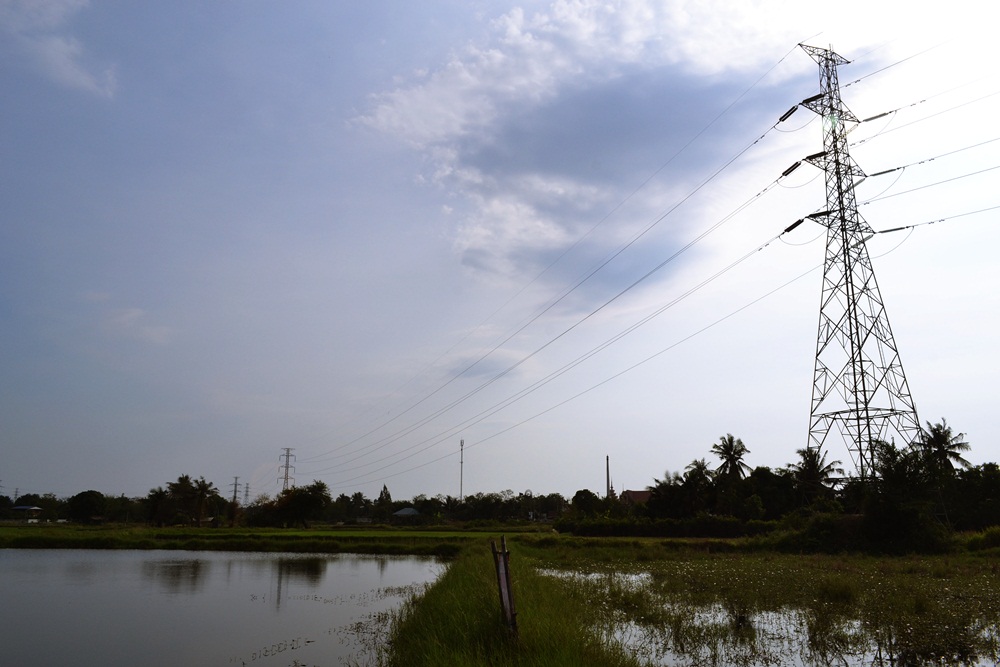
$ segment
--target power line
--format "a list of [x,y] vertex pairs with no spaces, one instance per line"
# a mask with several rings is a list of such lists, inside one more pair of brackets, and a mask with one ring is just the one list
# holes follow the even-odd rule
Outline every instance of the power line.
[[[908,61],[928,53],[942,46],[949,42],[945,41],[937,44],[926,49],[896,61],[871,72],[843,85],[842,88],[846,88],[862,81],[870,77],[881,73]],[[878,49],[873,49],[870,53]],[[883,45],[876,48],[882,48]]]
[[[498,379],[514,368],[515,368],[526,359],[531,357],[530,356],[532,355],[530,355],[524,359],[520,362],[511,367],[506,371],[495,377],[483,385],[482,385],[477,389],[473,392],[467,395],[458,401],[459,403],[466,398],[479,391]],[[527,325],[523,325],[522,327],[516,330],[514,334],[506,338],[500,343],[497,345],[485,355],[483,355],[480,359],[475,362],[477,364],[501,347],[507,342],[515,335],[524,329]],[[397,432],[397,436],[401,437],[408,434],[413,430],[416,428],[425,424],[431,419],[435,418],[441,414],[443,414],[444,413],[439,411],[433,415],[429,418],[409,427],[409,429],[404,432]],[[529,324],[533,322],[539,317],[545,313],[550,308],[556,304],[563,298],[565,298],[565,294],[561,296],[548,307],[547,309],[543,310],[539,313],[532,319],[527,323]],[[412,456],[420,453],[426,450],[428,448],[425,448],[408,456],[403,459],[400,459],[396,461],[388,466],[381,468],[383,470],[388,467],[394,465],[398,464],[401,460],[404,460],[411,457]],[[552,339],[547,343],[536,351],[534,354],[543,349],[557,340],[563,335],[567,332],[562,333],[564,334],[561,334],[553,339]],[[470,366],[457,375],[453,377],[448,381],[449,383],[472,368],[476,364],[472,364],[474,365]],[[380,461],[382,461],[390,459],[396,456],[401,452],[397,453],[379,460]],[[493,407],[500,406],[499,410],[500,409],[510,404],[501,403],[497,404]],[[387,445],[392,443],[386,443],[372,451],[376,451]],[[354,468],[357,469],[367,467],[374,464],[375,463],[370,463],[358,468]],[[371,447],[370,445],[367,447],[363,448],[359,451],[364,451],[372,448]],[[426,397],[425,397],[419,402],[410,408],[411,409],[427,398],[430,396]],[[579,322],[577,324],[581,323],[591,316],[589,314],[588,316],[584,318]],[[574,286],[570,291],[570,292],[581,284],[583,283],[581,282]],[[645,233],[648,230],[644,230],[635,240],[637,240],[637,238],[641,238],[641,235]],[[418,469],[423,466],[423,465],[412,468],[408,470],[413,470]],[[449,406],[443,411],[446,411],[455,405],[457,405],[457,403],[456,403],[451,406]],[[603,264],[598,266],[596,270],[600,270],[604,266]],[[593,274],[588,274],[588,275],[584,277],[583,281],[587,281],[585,280],[589,278],[589,276]],[[670,209],[672,210],[666,212],[663,217],[664,217],[670,213],[673,209]],[[787,229],[786,228],[786,232],[791,230],[795,225],[792,226]],[[617,255],[612,255],[608,261],[609,261],[615,257]],[[403,452],[408,451],[413,447],[402,450]],[[357,457],[353,459],[350,460],[355,462],[358,458],[362,457]],[[374,471],[366,474],[370,475],[375,473],[373,472],[377,472],[379,471]],[[553,265],[551,264],[545,269],[547,270]],[[490,412],[487,416],[488,416],[495,413]],[[393,474],[395,475],[390,475],[387,477],[392,477],[397,475]],[[682,202],[683,204],[683,199],[678,205],[677,203],[678,207]],[[662,218],[660,218],[655,222],[659,222]],[[777,235],[779,236],[774,238],[779,238],[783,235]],[[706,184],[704,182],[699,188],[701,187]],[[867,120],[874,120],[875,117],[872,118]],[[598,311],[594,311],[590,314],[596,313]],[[549,409],[553,409],[559,406],[554,406],[554,407]],[[891,231],[895,231],[893,230],[886,230],[886,232]],[[572,330],[573,327],[572,327],[566,331]],[[539,413],[538,417],[539,416],[545,413]],[[494,436],[489,436],[492,437],[497,437],[495,436],[499,434],[495,434]],[[603,307],[608,304],[606,304],[601,306],[602,309]],[[510,429],[504,429],[506,430],[500,433],[504,432]],[[931,224],[929,223],[920,223],[923,224]],[[901,229],[903,228],[896,228],[896,230]],[[766,133],[761,137],[766,136]],[[625,248],[629,247],[626,244]],[[888,67],[884,68],[882,69],[888,69]],[[563,403],[558,404],[562,406]],[[886,112],[889,113],[895,113],[893,112]],[[876,72],[871,73],[874,74],[878,72]],[[454,454],[450,454],[447,456],[449,456]],[[435,461],[437,460],[441,460],[439,459],[435,459]],[[872,76],[870,75],[872,74],[868,75],[866,76]],[[640,190],[641,188],[643,186],[640,186]],[[561,258],[563,256],[560,256],[560,260]],[[539,277],[541,275],[543,274],[539,274]],[[961,106],[965,106],[963,105],[958,105]],[[939,114],[934,114],[937,115],[941,115]],[[480,444],[478,443],[473,443],[476,444]],[[445,457],[440,457],[443,458],[447,458]],[[403,474],[401,473],[396,473],[399,474]],[[357,478],[352,478],[355,479],[359,479]],[[347,480],[350,481],[354,481],[352,480]],[[911,56],[911,58],[913,57],[915,56]],[[902,62],[904,61],[900,61],[898,62]],[[920,103],[916,103],[914,104],[918,104]],[[957,108],[959,107],[955,107],[953,108]],[[989,142],[985,142],[983,143],[987,143]],[[963,150],[965,149],[961,149],[959,150]],[[737,155],[738,159],[739,155]],[[984,210],[988,210],[990,209],[986,209]],[[954,216],[952,217],[956,217],[958,216]],[[538,276],[536,276],[536,280],[537,278]],[[576,326],[578,325],[574,325],[574,327]],[[499,309],[498,311],[495,312],[499,312]],[[697,192],[697,190],[694,191]],[[864,78],[866,77],[861,77]],[[895,128],[898,129],[900,128]],[[751,146],[753,145],[752,143]],[[746,150],[748,149],[743,149]],[[942,154],[945,155],[947,154]],[[693,192],[692,195],[694,194]],[[772,241],[774,240],[773,238]],[[641,278],[640,281],[642,280]],[[531,284],[530,282],[529,285]],[[572,399],[567,399],[570,400]],[[546,412],[548,411],[547,409]],[[395,416],[394,419],[396,418]],[[423,441],[426,442],[428,441]],[[436,444],[438,443],[433,443]],[[428,464],[423,464],[426,465]]]
[[904,230],[911,230],[918,227],[936,224],[942,222],[975,215],[982,213],[1000,209],[1000,205],[997,205],[988,207],[931,220],[874,232],[876,234],[886,234]]
[[[884,135],[937,117],[996,96],[1000,95],[1000,91],[995,91],[971,100],[970,100],[916,120],[884,130],[873,136],[850,144],[850,147],[858,146]],[[882,116],[880,114],[867,120],[872,120]],[[886,113],[896,113],[894,111]]]
[[867,178],[872,178],[914,166],[922,165],[944,157],[950,156],[997,141],[1000,141],[1000,137],[987,140],[971,145],[939,154],[933,157],[923,159],[907,164],[879,171],[867,176]]
[[[315,461],[350,446],[390,424],[411,411],[467,373],[562,301],[627,249],[714,178],[794,112],[797,107],[792,107],[775,125],[734,157],[714,174],[633,238],[584,275],[566,291],[548,304],[468,366],[453,375],[445,382],[400,412],[361,435],[323,454],[308,458],[302,461]],[[602,225],[617,211],[713,126],[776,68],[795,51],[793,47],[718,114],[703,128],[603,217],[569,248],[562,253],[491,315],[473,330],[477,330],[533,284]],[[429,365],[437,362],[468,337],[467,335]]]
[[[601,311],[659,271],[758,200],[764,194],[773,188],[778,182],[792,173],[800,163],[796,163],[787,169],[776,179],[732,211],[647,272],[566,329],[483,384],[404,430],[395,434],[389,440],[378,441],[358,452],[354,458],[343,461],[341,465],[354,462],[393,443],[455,407],[499,379],[506,375],[554,343]],[[360,469],[390,459],[423,443],[417,444],[385,457],[348,470]],[[692,292],[718,277],[721,273],[706,281]],[[745,256],[742,261],[763,248],[758,248]],[[451,428],[452,432],[462,427],[458,426]],[[333,468],[328,468],[315,472],[324,472]],[[781,234],[793,229],[794,225]],[[668,215],[669,211],[658,219]],[[367,454],[361,452],[369,450]],[[690,294],[685,294],[682,299]]]
[[1000,164],[990,167],[950,178],[924,185],[900,192],[881,196],[864,201],[859,205],[864,205],[903,195],[912,193],[917,191],[971,177],[992,171],[1000,168]]
[[[364,447],[354,453],[354,457],[341,462],[342,464],[354,462],[389,445],[458,406],[504,377],[575,329],[679,256],[755,201],[775,185],[777,181],[791,173],[797,165],[793,165],[771,184],[707,230],[698,236],[656,267],[595,309],[530,353],[458,398],[428,415],[389,436]],[[733,156],[692,190],[656,218],[597,266],[531,319],[480,359],[495,351],[560,302],[671,214],[721,174],[743,155],[762,140],[781,122],[792,114],[790,110],[758,137]]]
[[[463,450],[486,443],[547,414],[629,373],[708,331],[722,323],[747,310],[819,269],[823,266],[816,265],[811,268],[726,314],[639,361],[532,415],[478,440],[465,444]],[[360,486],[367,483],[395,478],[424,468],[454,456],[453,451],[430,460],[390,474],[378,474],[412,455],[376,470],[336,482],[340,486]],[[940,218],[876,232],[882,234],[905,230],[1000,209],[998,205]],[[533,385],[531,391],[563,374],[579,363],[580,359],[591,356],[609,343],[607,341]],[[802,218],[790,225],[780,234],[745,254],[733,264],[718,273],[723,273],[764,249],[776,239],[782,237],[797,227]],[[475,421],[468,420],[456,428],[467,428],[493,415],[496,411],[477,414]],[[519,393],[496,405],[506,407],[513,398],[520,397]],[[432,444],[438,444],[451,436],[445,435]],[[628,331],[622,331],[616,338],[624,337]],[[431,447],[426,447],[413,455],[427,451]],[[669,307],[667,303],[656,314]],[[636,322],[630,329],[642,325]],[[709,282],[714,278],[708,278],[705,282]],[[689,292],[696,291],[693,287]]]
[[[804,219],[799,219],[784,229],[781,233],[755,248],[738,259],[677,297],[608,340],[543,378],[472,417],[450,428],[443,434],[439,433],[383,458],[345,470],[341,468],[341,472],[360,470],[391,459],[397,458],[382,469],[388,468],[427,450],[444,441],[452,435],[497,413],[569,371],[637,329],[698,291],[770,245],[775,240],[792,231],[802,223]],[[674,259],[685,250],[701,239],[746,206],[745,204],[683,248],[591,313],[591,316],[634,287]],[[422,445],[428,445],[408,455],[400,458],[401,454],[415,449]],[[785,171],[779,179],[785,177],[794,170],[795,165]],[[762,191],[767,191],[773,183]]]
[[[704,333],[808,275],[821,267],[817,265],[807,271],[697,330],[639,361],[571,396],[548,407],[530,416],[476,441],[466,445],[466,449],[483,444],[545,415],[607,384],[648,363],[692,339]],[[413,472],[454,456],[455,452],[451,452],[399,472],[370,477],[382,469],[337,482],[340,486],[356,482],[355,487],[374,481],[389,479]],[[756,254],[756,249],[747,255]]]

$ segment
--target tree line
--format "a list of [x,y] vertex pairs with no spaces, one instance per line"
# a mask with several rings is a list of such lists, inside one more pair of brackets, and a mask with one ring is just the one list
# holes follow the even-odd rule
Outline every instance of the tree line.
[[[336,524],[553,522],[556,529],[591,535],[729,536],[774,533],[794,535],[800,548],[867,548],[876,543],[893,547],[927,549],[945,543],[952,530],[978,531],[1000,524],[1000,469],[995,462],[972,466],[963,456],[971,447],[944,419],[938,424],[929,423],[916,443],[900,448],[890,443],[876,442],[873,473],[865,480],[846,474],[841,460],[829,460],[826,452],[809,448],[796,450],[797,460],[777,469],[748,464],[749,447],[740,439],[728,433],[708,448],[712,459],[696,458],[680,472],[668,472],[640,492],[627,491],[607,498],[583,488],[568,499],[557,493],[512,492],[478,493],[464,497],[419,495],[406,501],[394,501],[386,485],[374,500],[359,492],[334,496],[322,480],[288,489],[272,497],[264,494],[245,506],[224,498],[212,482],[185,474],[139,498],[106,496],[92,489],[61,500],[50,494],[20,496],[15,504],[37,506],[39,520],[68,520],[76,522],[142,522],[154,525],[216,526],[225,525],[307,527],[315,523]],[[15,519],[14,500],[0,496],[0,518]]]
[[[555,520],[571,505],[561,494],[535,495],[529,490],[516,494],[512,491],[471,494],[460,499],[449,495],[428,496],[421,494],[409,500],[394,500],[385,485],[377,498],[369,498],[361,492],[332,496],[326,483],[316,480],[307,485],[292,487],[273,496],[261,495],[245,505],[223,497],[216,485],[204,479],[182,474],[177,480],[151,489],[145,497],[111,496],[90,489],[67,498],[59,498],[54,494],[24,494],[15,499],[0,495],[0,520],[35,519],[42,521],[70,521],[83,524],[116,523],[143,523],[159,527],[169,526],[212,527],[240,525],[254,527],[308,527],[314,524],[419,524],[453,522],[504,523]],[[416,510],[406,516],[395,516],[403,509]],[[30,512],[16,508],[35,507]]]
[[[797,460],[777,469],[748,466],[749,447],[729,433],[709,448],[716,464],[702,458],[693,461],[681,472],[667,473],[647,488],[640,504],[623,510],[620,503],[604,503],[588,516],[568,517],[563,526],[574,533],[591,535],[634,534],[670,536],[730,536],[775,533],[793,549],[839,549],[926,550],[944,549],[954,531],[981,531],[1000,524],[1000,469],[995,462],[972,466],[963,455],[971,449],[963,434],[955,432],[944,420],[927,426],[918,439],[906,448],[885,442],[873,442],[873,469],[866,480],[846,474],[841,460],[829,460],[826,452],[810,448],[798,449]],[[632,499],[627,492],[621,500]]]

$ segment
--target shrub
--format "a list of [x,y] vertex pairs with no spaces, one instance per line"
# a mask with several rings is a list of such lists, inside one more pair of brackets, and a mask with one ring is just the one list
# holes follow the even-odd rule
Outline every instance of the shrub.
[[1000,526],[994,526],[982,532],[972,536],[967,543],[967,548],[971,551],[977,551],[1000,547]]

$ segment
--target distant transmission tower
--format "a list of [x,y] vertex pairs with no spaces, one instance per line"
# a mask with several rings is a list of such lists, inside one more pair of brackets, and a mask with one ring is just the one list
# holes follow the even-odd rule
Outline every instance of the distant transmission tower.
[[822,449],[833,429],[842,434],[862,481],[873,476],[876,443],[880,441],[908,445],[920,436],[919,422],[865,243],[875,233],[858,213],[854,188],[866,176],[849,156],[846,125],[860,122],[841,101],[837,67],[850,61],[830,50],[800,45],[820,65],[820,94],[801,102],[823,119],[824,150],[805,159],[825,172],[826,210],[809,216],[827,228],[827,235],[809,433],[809,447]]
[[294,487],[294,478],[290,478],[290,471],[294,469],[294,467],[290,465],[290,460],[295,456],[291,454],[293,448],[283,448],[284,453],[279,456],[279,459],[284,459],[284,463],[281,469],[283,471],[283,475],[278,481],[282,482],[282,490],[283,492],[288,490],[290,482]]

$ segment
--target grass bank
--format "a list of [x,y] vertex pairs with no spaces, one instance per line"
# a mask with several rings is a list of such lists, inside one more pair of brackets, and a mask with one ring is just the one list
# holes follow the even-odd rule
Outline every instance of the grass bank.
[[306,530],[226,528],[154,528],[143,526],[85,526],[44,524],[39,525],[0,526],[0,548],[37,549],[164,549],[168,550],[378,554],[434,556],[445,559],[455,558],[465,543],[482,536],[475,533],[439,530],[435,531],[369,528],[364,530],[332,528],[319,528]]
[[475,665],[534,667],[565,665],[599,665],[611,667],[636,667],[640,664],[619,648],[605,644],[590,630],[598,619],[591,602],[569,594],[560,582],[544,575],[521,556],[513,545],[511,565],[515,603],[520,621],[517,637],[510,633],[501,617],[496,576],[487,540],[466,547],[437,582],[422,595],[407,602],[394,623],[390,643],[391,653],[383,656],[382,664],[392,667],[421,667]]

